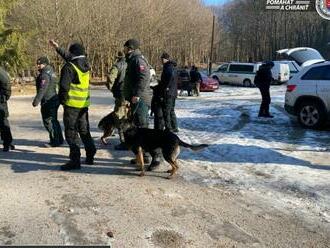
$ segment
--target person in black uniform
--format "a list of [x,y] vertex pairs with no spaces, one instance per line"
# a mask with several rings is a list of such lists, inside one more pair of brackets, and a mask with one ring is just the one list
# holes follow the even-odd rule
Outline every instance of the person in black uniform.
[[259,115],[257,116],[262,117],[269,118],[273,118],[274,116],[270,114],[269,110],[269,106],[271,102],[270,91],[270,86],[272,79],[272,74],[271,70],[274,65],[274,64],[271,60],[270,62],[266,62],[262,64],[257,72],[254,80],[254,84],[259,88],[262,98],[262,101],[260,106]]
[[162,100],[161,101],[162,112],[164,117],[165,128],[173,132],[178,132],[177,120],[174,108],[175,108],[175,101],[177,97],[177,74],[176,65],[177,65],[175,61],[170,60],[170,55],[164,52],[161,56],[161,58],[163,65],[163,70],[161,76],[161,80],[158,86],[159,95]]
[[37,93],[32,103],[33,107],[35,107],[41,104],[41,114],[44,126],[48,132],[50,141],[50,142],[44,145],[47,147],[55,147],[59,146],[63,144],[63,139],[61,127],[58,121],[57,116],[59,105],[59,101],[58,96],[56,90],[57,84],[57,80],[54,72],[52,68],[49,64],[49,61],[47,57],[40,57],[37,61],[37,66],[39,73],[36,79],[36,87]]
[[86,153],[86,158],[85,163],[90,165],[94,164],[94,157],[96,153],[96,149],[93,138],[91,137],[89,125],[88,110],[90,103],[89,85],[90,71],[90,66],[86,56],[84,47],[79,43],[74,43],[70,45],[68,52],[58,46],[57,42],[50,40],[51,45],[56,48],[57,53],[61,55],[66,62],[61,70],[59,94],[59,99],[64,108],[64,114],[63,118],[65,130],[65,138],[70,147],[70,161],[61,167],[62,170],[66,170],[81,169],[80,155],[80,138],[84,145]]
[[12,136],[8,119],[9,114],[7,102],[9,99],[11,95],[11,87],[10,78],[8,74],[4,69],[0,67],[0,128],[1,138],[3,142],[3,152],[7,152],[16,148],[15,147],[12,143],[13,139]]

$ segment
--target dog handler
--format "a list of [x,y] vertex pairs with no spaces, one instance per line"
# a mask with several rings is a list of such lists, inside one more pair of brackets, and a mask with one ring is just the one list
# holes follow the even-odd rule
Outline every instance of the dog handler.
[[[124,51],[126,58],[127,65],[127,69],[124,82],[123,93],[126,100],[130,101],[133,115],[133,120],[134,124],[138,127],[144,128],[148,128],[148,124],[149,120],[148,111],[150,107],[151,103],[152,92],[150,86],[150,68],[149,64],[142,54],[139,48],[140,44],[138,40],[132,39],[128,39],[124,44]],[[152,159],[151,163],[149,167],[150,170],[156,166],[160,165],[160,151],[151,151]],[[144,155],[146,164],[150,158],[148,156]],[[134,163],[137,161],[133,160],[130,162]]]

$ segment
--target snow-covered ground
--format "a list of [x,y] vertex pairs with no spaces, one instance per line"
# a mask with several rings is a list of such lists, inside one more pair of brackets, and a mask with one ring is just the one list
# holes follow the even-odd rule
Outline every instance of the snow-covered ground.
[[182,176],[186,179],[212,187],[226,187],[244,193],[254,194],[271,203],[275,207],[286,210],[310,219],[319,218],[324,222],[330,223],[330,163],[329,159],[330,131],[314,131],[301,128],[295,119],[288,117],[283,108],[284,104],[285,86],[274,86],[271,90],[272,101],[271,113],[276,117],[272,119],[258,118],[260,95],[257,88],[250,88],[223,86],[217,92],[209,93],[202,93],[201,98],[182,98],[177,101],[176,111],[179,121],[180,131],[179,136],[184,140],[193,143],[209,143],[210,147],[198,153],[184,150],[181,154],[182,165],[188,169],[182,172]]
[[[90,110],[91,131],[99,149],[96,156],[95,165],[88,166],[83,164],[82,170],[77,172],[61,172],[58,167],[68,160],[68,147],[44,148],[43,144],[48,142],[47,133],[42,125],[39,109],[31,106],[33,96],[15,96],[10,99],[10,121],[17,150],[9,153],[0,153],[0,244],[106,244],[109,239],[104,230],[114,230],[116,239],[109,240],[117,247],[147,247],[150,241],[149,232],[153,233],[162,241],[165,237],[157,234],[161,229],[171,245],[173,238],[168,232],[170,230],[186,240],[187,247],[328,247],[330,224],[330,192],[329,131],[317,131],[302,129],[295,120],[291,121],[283,109],[285,86],[274,86],[271,91],[272,99],[271,112],[275,115],[274,119],[257,118],[261,94],[254,88],[222,86],[216,93],[202,93],[200,97],[179,97],[176,106],[181,139],[190,143],[209,143],[209,147],[198,152],[182,149],[179,158],[179,178],[165,181],[164,166],[155,172],[147,172],[145,178],[138,177],[134,166],[128,165],[133,153],[125,151],[114,151],[113,146],[118,143],[118,136],[111,137],[109,146],[102,146],[99,141],[102,132],[97,129],[98,121],[113,109],[113,99],[106,87],[94,87],[92,91],[92,104]],[[62,123],[62,107],[58,117]],[[82,161],[85,156],[82,149]]]

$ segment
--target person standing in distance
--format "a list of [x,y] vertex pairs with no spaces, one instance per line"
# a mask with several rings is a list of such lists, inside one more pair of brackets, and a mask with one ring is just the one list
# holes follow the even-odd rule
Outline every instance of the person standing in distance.
[[44,145],[47,147],[55,147],[59,146],[63,144],[63,139],[61,127],[58,121],[57,116],[59,105],[59,101],[58,96],[56,90],[57,84],[57,80],[54,72],[52,68],[49,64],[49,61],[47,57],[43,56],[37,60],[37,66],[39,73],[36,79],[36,87],[37,93],[32,103],[33,107],[35,107],[41,104],[41,114],[44,126],[48,132],[50,141],[50,142]]
[[274,64],[271,60],[270,62],[266,62],[262,64],[257,72],[254,80],[254,84],[259,88],[262,98],[262,102],[261,103],[258,117],[273,118],[274,116],[270,114],[269,110],[269,106],[271,102],[270,91],[270,86],[272,79],[272,74],[271,70],[274,65]]
[[89,86],[90,74],[90,66],[86,56],[84,47],[79,43],[72,43],[69,47],[68,52],[61,48],[59,46],[54,40],[49,40],[50,44],[56,49],[57,53],[61,55],[66,62],[61,70],[59,94],[59,99],[64,108],[64,114],[63,118],[65,130],[65,138],[70,147],[69,162],[61,166],[61,170],[66,170],[81,169],[81,164],[80,159],[81,155],[80,150],[80,138],[84,145],[86,153],[86,158],[85,163],[90,165],[94,164],[94,157],[96,153],[96,148],[92,136],[91,138],[88,114],[88,108],[90,105],[90,90]]
[[9,114],[7,102],[9,99],[11,95],[11,87],[10,78],[7,72],[1,67],[0,68],[0,128],[1,138],[3,142],[3,150],[4,152],[8,152],[9,150],[13,150],[16,148],[15,147],[12,143],[13,140],[9,122],[8,119]]
[[161,55],[161,59],[163,64],[163,70],[161,76],[161,80],[159,84],[159,89],[160,95],[163,100],[161,101],[162,105],[162,110],[165,124],[165,128],[173,132],[178,132],[177,120],[174,108],[175,108],[175,102],[177,95],[177,77],[176,62],[170,60],[170,55],[165,52]]

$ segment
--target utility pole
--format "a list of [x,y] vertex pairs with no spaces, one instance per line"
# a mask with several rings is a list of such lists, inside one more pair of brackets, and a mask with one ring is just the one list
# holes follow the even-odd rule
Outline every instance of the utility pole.
[[213,54],[213,50],[214,34],[215,18],[214,14],[213,17],[212,30],[211,45],[210,53],[209,66],[209,75],[210,75],[212,70]]

